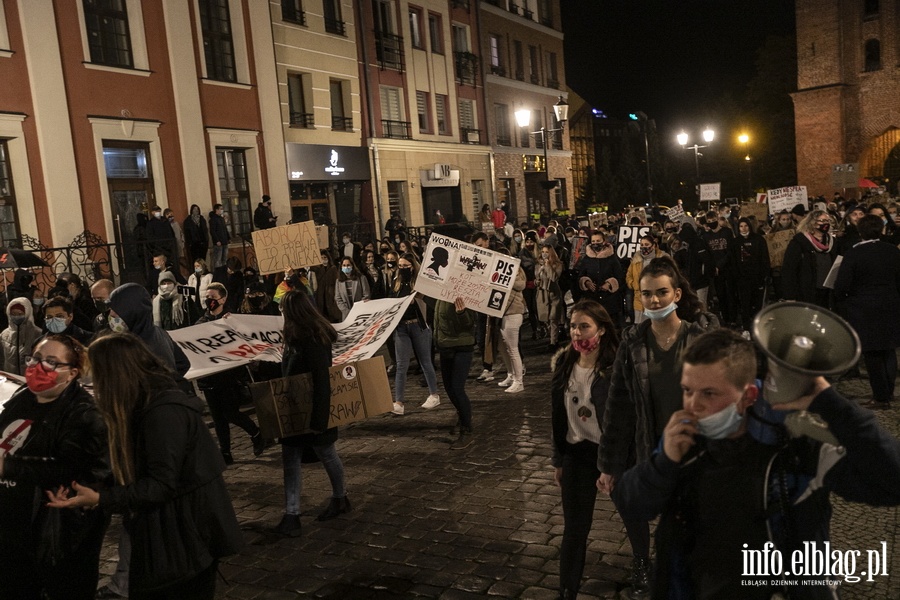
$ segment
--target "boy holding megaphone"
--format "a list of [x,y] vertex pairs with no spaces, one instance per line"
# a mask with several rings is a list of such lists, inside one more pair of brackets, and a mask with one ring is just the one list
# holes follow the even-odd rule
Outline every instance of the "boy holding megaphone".
[[[611,493],[623,518],[650,520],[661,515],[655,537],[657,549],[653,598],[772,598],[778,591],[790,598],[835,598],[826,581],[841,578],[829,556],[830,493],[858,502],[884,506],[900,504],[900,444],[878,425],[873,413],[844,398],[820,375],[798,399],[773,406],[780,411],[807,411],[821,418],[839,444],[835,445],[802,436],[791,438],[782,426],[763,416],[761,392],[755,379],[757,364],[754,344],[729,330],[719,329],[700,336],[685,350],[682,378],[683,409],[675,412],[664,429],[662,441],[652,458],[626,472]],[[763,419],[777,435],[767,438],[751,433]],[[860,556],[856,577],[867,568]],[[809,560],[818,552],[825,560]]]

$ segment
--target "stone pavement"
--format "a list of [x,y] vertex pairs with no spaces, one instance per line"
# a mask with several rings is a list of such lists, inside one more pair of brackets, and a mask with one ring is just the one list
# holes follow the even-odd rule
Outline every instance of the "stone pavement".
[[[337,447],[344,463],[353,512],[323,524],[314,520],[330,497],[330,486],[321,465],[304,466],[302,498],[303,536],[289,540],[267,531],[281,519],[283,503],[280,454],[277,447],[254,459],[246,434],[234,431],[236,463],[225,475],[248,545],[240,555],[226,559],[220,569],[228,583],[219,582],[218,598],[284,599],[310,597],[331,599],[474,598],[555,598],[558,580],[558,551],[563,529],[560,497],[550,464],[549,353],[543,352],[544,343],[526,341],[526,391],[516,395],[505,394],[495,383],[483,384],[471,379],[467,387],[474,409],[475,443],[463,451],[449,451],[455,412],[443,394],[441,406],[429,412],[418,408],[428,392],[416,385],[421,376],[411,376],[406,416],[385,415],[342,429]],[[889,576],[842,586],[844,599],[900,599],[900,566],[897,509],[861,506],[836,499],[832,528],[832,547],[842,549],[878,549],[882,540],[888,542]],[[622,524],[609,500],[601,495],[597,502],[580,599],[617,598],[627,586],[630,550]],[[871,397],[866,380],[850,379],[837,384],[846,395],[863,399]],[[114,570],[116,529],[109,532],[101,567],[107,575]],[[900,432],[897,410],[879,413],[879,419],[896,435]]]

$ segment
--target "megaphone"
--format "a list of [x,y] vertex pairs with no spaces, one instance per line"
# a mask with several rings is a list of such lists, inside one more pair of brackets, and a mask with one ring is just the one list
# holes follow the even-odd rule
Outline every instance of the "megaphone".
[[[758,313],[753,322],[751,333],[757,346],[767,358],[768,372],[764,385],[764,396],[770,404],[775,405],[793,401],[808,391],[817,376],[834,376],[847,371],[855,365],[862,352],[858,334],[844,319],[829,311],[809,303],[788,301],[769,305]],[[839,444],[821,419],[805,411],[799,411],[786,416],[785,424],[791,434],[796,437],[803,435],[835,445]]]

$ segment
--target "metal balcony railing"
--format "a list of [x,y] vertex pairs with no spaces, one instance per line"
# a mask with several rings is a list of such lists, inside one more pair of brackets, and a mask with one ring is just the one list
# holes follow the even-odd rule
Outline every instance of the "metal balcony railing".
[[305,13],[302,9],[298,8],[293,0],[282,2],[282,20],[285,21],[305,26],[306,24]]
[[353,125],[352,117],[332,116],[332,131],[352,131]]
[[539,74],[535,73],[531,73],[533,74],[530,74],[530,79],[531,83],[536,85],[540,83],[540,78]]
[[548,88],[549,87],[555,89],[559,89],[560,85],[559,81],[553,79],[549,79],[546,84]]
[[498,146],[512,146],[511,139],[508,133],[504,135],[502,134],[498,134],[496,142]]
[[454,55],[456,79],[460,84],[475,85],[477,81],[478,67],[478,58],[475,54],[465,51],[456,51]]
[[310,113],[292,112],[291,110],[290,115],[290,125],[294,127],[309,128],[314,127],[314,115]]
[[502,77],[505,76],[506,71],[504,67],[500,65],[491,65],[491,74],[497,75]]
[[477,129],[469,128],[460,128],[460,134],[461,142],[467,144],[481,144],[481,130]]
[[382,69],[390,69],[403,71],[404,65],[403,37],[395,34],[376,31],[376,57]]
[[510,3],[508,6],[508,11],[511,13],[518,15],[519,13],[519,9],[518,5],[514,3]]
[[396,139],[411,139],[411,123],[407,121],[385,120],[381,120],[384,137]]
[[470,0],[452,0],[451,4],[452,8],[462,8],[466,10],[466,11],[470,10]]
[[325,17],[324,19],[326,32],[343,36],[346,35],[346,31],[345,22],[341,20],[332,18]]

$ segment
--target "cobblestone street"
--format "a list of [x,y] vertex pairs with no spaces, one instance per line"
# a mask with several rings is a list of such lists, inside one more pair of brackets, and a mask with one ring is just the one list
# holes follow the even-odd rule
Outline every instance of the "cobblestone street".
[[[219,582],[219,598],[276,599],[308,597],[339,599],[374,598],[555,598],[562,524],[560,494],[554,484],[550,458],[549,353],[540,353],[534,341],[525,344],[526,391],[516,395],[505,394],[495,383],[483,384],[471,379],[467,388],[474,404],[476,442],[463,451],[449,451],[455,412],[443,394],[441,406],[429,412],[418,408],[428,393],[417,386],[420,376],[410,376],[406,416],[384,415],[343,429],[337,446],[345,466],[352,513],[322,524],[314,519],[327,503],[331,489],[321,465],[306,465],[303,475],[302,506],[303,535],[298,538],[286,539],[267,532],[281,519],[283,504],[280,451],[275,446],[254,460],[247,436],[236,431],[235,465],[225,474],[248,545],[242,554],[225,560],[220,569],[228,583]],[[832,527],[832,547],[840,549],[879,549],[886,540],[890,576],[843,586],[842,597],[856,599],[895,599],[900,597],[900,562],[897,555],[897,509],[854,505],[836,499]],[[623,526],[610,501],[601,495],[597,502],[581,598],[617,598],[626,587],[631,557]],[[850,379],[837,384],[843,394],[864,400],[871,397],[866,379]],[[116,528],[108,536],[101,569],[108,575],[114,569]],[[895,436],[899,429],[896,408],[878,415]]]

